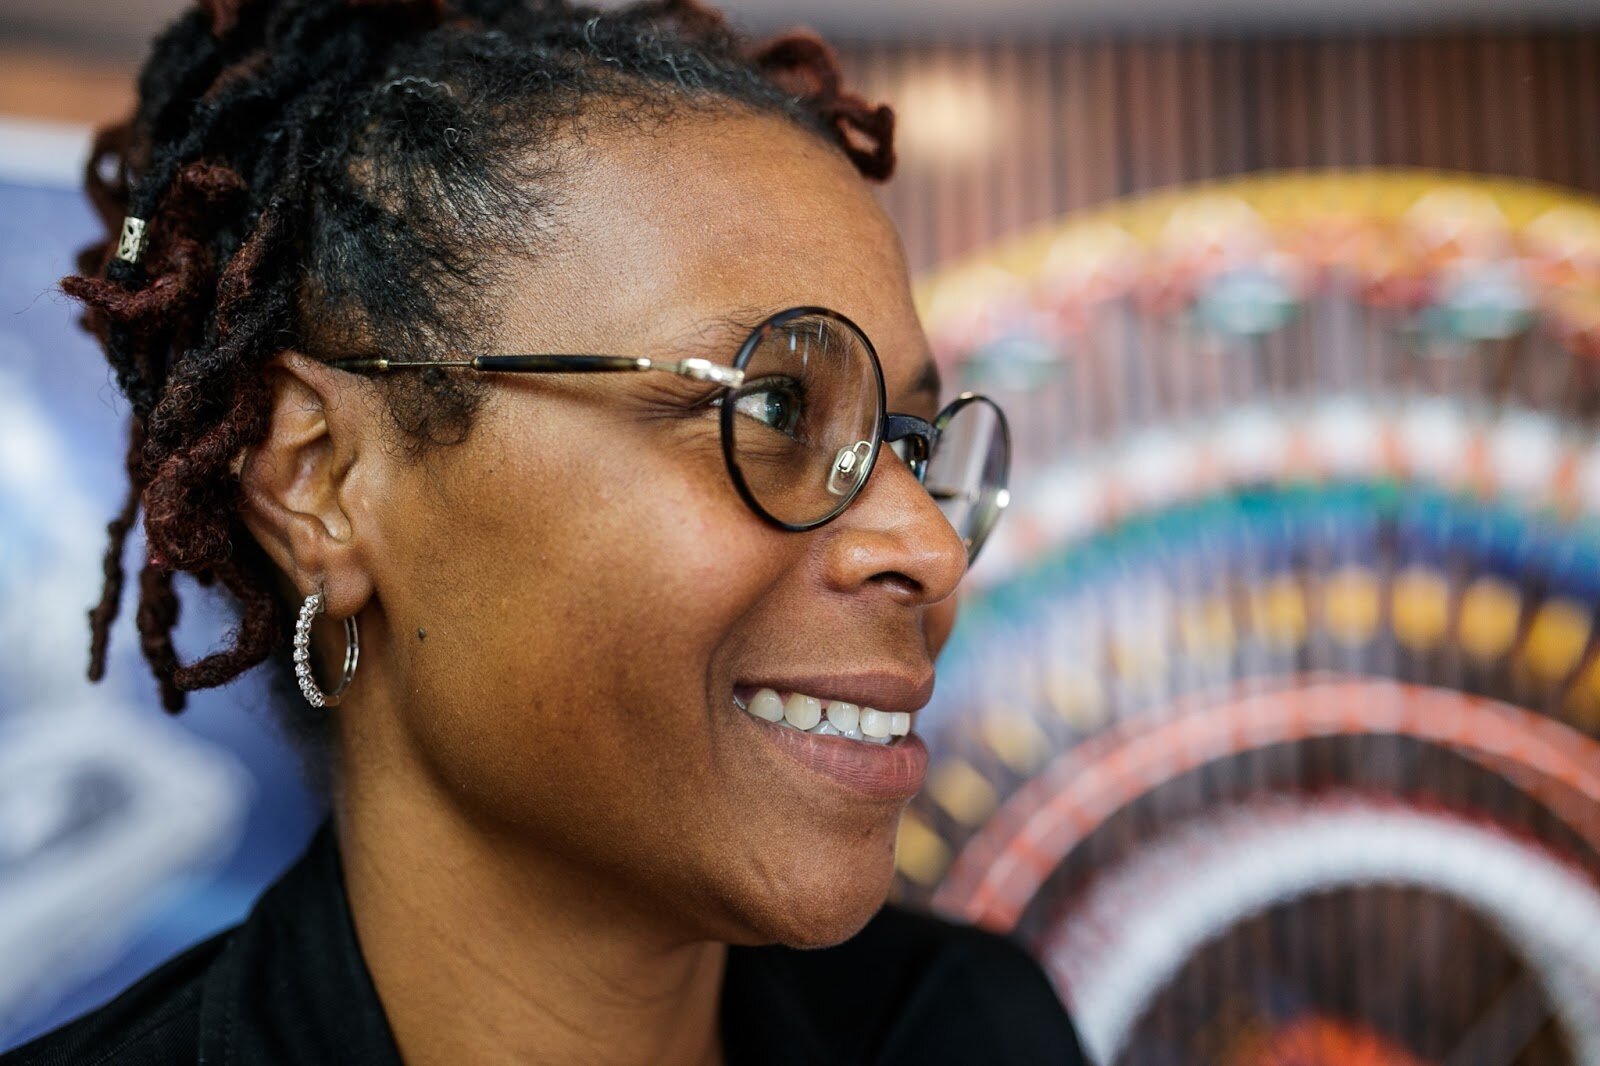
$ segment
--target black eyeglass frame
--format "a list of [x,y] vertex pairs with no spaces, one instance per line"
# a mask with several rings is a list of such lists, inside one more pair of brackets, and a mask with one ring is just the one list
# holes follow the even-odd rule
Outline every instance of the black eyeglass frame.
[[931,423],[914,415],[888,414],[882,438],[887,444],[907,439],[912,445],[911,452],[903,458],[918,480],[936,501],[952,498],[950,494],[940,493],[928,488],[926,482],[927,464],[950,422],[966,407],[974,403],[987,405],[995,414],[1003,446],[1005,475],[996,487],[995,499],[991,503],[993,512],[977,538],[967,546],[969,565],[1009,504],[1009,469],[1011,454],[1011,441],[1008,422],[1002,409],[989,396],[965,391],[940,410]]
[[[911,441],[905,461],[920,485],[925,483],[927,463],[952,418],[971,402],[983,402],[995,410],[1005,449],[1008,476],[1011,443],[1008,423],[1000,407],[987,397],[967,392],[946,405],[931,422],[915,415],[888,412],[880,358],[865,331],[844,314],[821,306],[805,305],[781,310],[758,323],[742,343],[730,368],[699,357],[674,360],[599,354],[491,354],[456,360],[394,360],[383,356],[328,360],[327,366],[350,372],[363,373],[418,369],[463,369],[499,373],[594,373],[657,370],[721,386],[721,446],[726,467],[739,495],[752,511],[775,527],[792,532],[807,532],[832,521],[855,501],[869,479],[884,444]],[[835,507],[818,519],[796,524],[777,518],[758,501],[733,455],[736,405],[725,401],[745,383],[745,370],[765,336],[797,318],[821,316],[848,327],[867,352],[878,398],[870,450],[852,486]],[[1002,482],[994,517],[967,551],[970,564],[1009,500]]]

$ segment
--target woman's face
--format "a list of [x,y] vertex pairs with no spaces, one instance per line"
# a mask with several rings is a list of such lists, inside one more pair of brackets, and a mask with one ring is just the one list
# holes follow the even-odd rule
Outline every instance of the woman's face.
[[[862,752],[860,741],[786,735],[734,703],[759,685],[908,711],[931,696],[934,658],[951,628],[966,553],[931,499],[887,448],[857,501],[832,523],[803,534],[769,527],[741,502],[723,463],[716,409],[693,409],[706,387],[664,374],[497,376],[469,439],[416,462],[368,456],[356,474],[354,526],[374,592],[362,614],[363,652],[345,737],[385,732],[386,761],[398,749],[413,781],[470,823],[629,897],[694,938],[823,945],[850,936],[880,905],[889,882],[897,817],[920,782],[925,756],[916,742]],[[751,321],[792,305],[825,305],[855,320],[877,346],[891,409],[932,417],[939,404],[927,385],[928,347],[913,308],[899,237],[861,178],[839,153],[778,118],[726,113],[678,117],[654,135],[593,133],[573,166],[555,252],[510,268],[498,293],[504,317],[482,348],[502,352],[587,352],[732,360],[743,334],[710,324],[729,315]],[[382,709],[358,698],[363,679],[371,689],[404,695]]]

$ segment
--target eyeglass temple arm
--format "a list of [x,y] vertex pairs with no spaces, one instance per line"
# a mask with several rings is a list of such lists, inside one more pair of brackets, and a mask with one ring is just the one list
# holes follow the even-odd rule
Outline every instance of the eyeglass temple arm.
[[939,431],[933,424],[917,416],[889,412],[885,417],[883,439],[884,443],[892,443],[909,438],[916,440],[919,457],[925,459],[930,455],[939,438]]
[[907,464],[920,483],[925,476],[927,463],[940,434],[936,426],[921,418],[913,415],[886,413],[882,440],[886,444],[892,444],[902,440],[910,440],[913,444],[906,457]]
[[332,360],[327,364],[335,368],[355,372],[387,372],[393,370],[433,368],[457,368],[502,372],[575,372],[579,373],[657,370],[729,387],[739,387],[744,381],[744,371],[696,358],[669,361],[638,357],[603,355],[572,354],[568,355],[485,355],[466,360],[395,360],[384,357]]

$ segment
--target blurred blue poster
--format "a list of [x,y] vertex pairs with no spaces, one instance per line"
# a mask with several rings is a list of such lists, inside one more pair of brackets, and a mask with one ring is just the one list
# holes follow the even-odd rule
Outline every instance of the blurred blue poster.
[[[96,686],[86,681],[87,609],[99,598],[105,526],[125,492],[122,468],[127,412],[93,340],[77,326],[77,307],[59,291],[58,282],[99,227],[78,189],[88,130],[0,119],[0,673],[0,1051],[105,1001],[159,962],[241,918],[264,885],[295,858],[322,813],[300,779],[296,757],[273,723],[266,683],[258,676],[190,700],[190,709],[176,719],[165,715],[139,653],[128,601],[113,637],[107,680]],[[190,596],[177,643],[189,659],[218,642],[234,621],[227,605]],[[137,561],[143,546],[135,539],[127,557]]]

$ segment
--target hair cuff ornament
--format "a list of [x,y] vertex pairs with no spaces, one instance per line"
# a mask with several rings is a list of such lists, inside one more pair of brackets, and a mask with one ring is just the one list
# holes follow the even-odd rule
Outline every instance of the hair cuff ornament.
[[313,619],[325,609],[323,590],[319,589],[305,599],[300,610],[293,637],[293,658],[296,677],[303,696],[314,707],[336,707],[354,677],[359,657],[359,639],[357,626],[354,616],[344,619],[346,646],[342,675],[338,685],[332,692],[325,693],[318,686],[313,676],[311,667],[310,634]]
[[115,258],[136,265],[142,257],[147,243],[146,221],[133,216],[129,216],[124,219],[116,251]]

